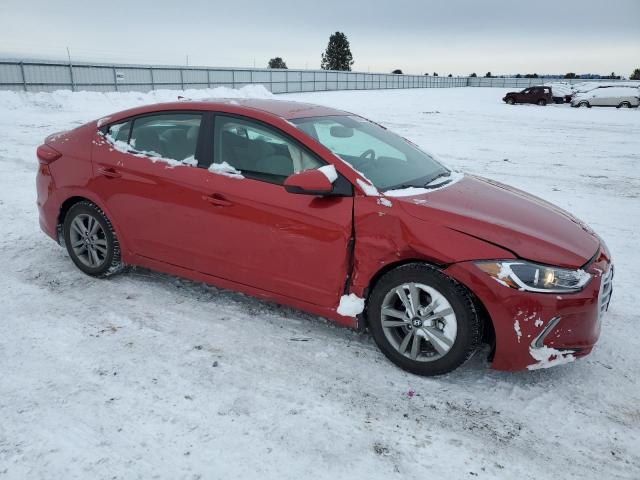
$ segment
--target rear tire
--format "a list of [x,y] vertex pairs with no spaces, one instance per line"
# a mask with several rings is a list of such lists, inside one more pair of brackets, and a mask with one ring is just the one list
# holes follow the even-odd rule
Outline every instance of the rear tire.
[[[441,375],[452,371],[460,366],[473,355],[482,339],[482,325],[471,297],[463,286],[434,267],[424,264],[414,263],[399,267],[385,274],[377,283],[368,301],[367,314],[370,329],[374,339],[385,356],[399,367],[414,374],[425,376]],[[411,292],[416,292],[415,303]]]
[[71,259],[77,267],[87,275],[103,278],[120,272],[123,268],[123,264],[121,260],[119,243],[110,221],[101,209],[91,202],[83,201],[73,205],[66,213],[63,226],[65,245]]
[[545,106],[547,105],[547,101],[543,99],[541,99],[537,102],[539,106]]

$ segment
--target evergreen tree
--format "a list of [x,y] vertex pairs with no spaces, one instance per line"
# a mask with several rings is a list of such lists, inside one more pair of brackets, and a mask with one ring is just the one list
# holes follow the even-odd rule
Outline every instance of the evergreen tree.
[[636,68],[633,72],[629,78],[631,80],[640,80],[640,68]]
[[402,70],[400,69],[395,69],[397,70],[393,70],[392,73],[393,74],[403,74]]
[[485,74],[485,78],[493,78],[493,77],[490,71]]
[[471,74],[470,73],[470,77],[475,78],[477,77],[477,75],[475,72]]
[[433,74],[434,77],[437,77],[438,75],[437,71],[436,73],[435,71]]
[[577,78],[576,74],[572,72],[568,72],[570,73],[566,73],[564,76],[565,79],[573,79]]
[[280,57],[274,57],[269,60],[268,64],[268,68],[275,69],[286,69],[288,68],[286,64],[282,58]]
[[341,32],[336,32],[330,36],[326,50],[322,55],[321,68],[325,70],[332,70],[351,71],[351,67],[354,62],[350,47],[349,42],[345,34]]
[[448,74],[448,77],[452,77],[452,74]]
[[522,75],[518,73],[515,78],[522,78]]

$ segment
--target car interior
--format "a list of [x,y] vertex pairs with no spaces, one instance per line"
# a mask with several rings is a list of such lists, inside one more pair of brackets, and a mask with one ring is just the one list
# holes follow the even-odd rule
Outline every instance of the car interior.
[[216,122],[214,143],[216,164],[225,162],[250,177],[276,183],[281,183],[290,175],[307,169],[320,167],[323,163],[313,157],[294,144],[275,133],[252,123],[228,117],[218,116]]
[[164,158],[180,161],[195,156],[200,125],[200,115],[190,115],[188,119],[163,118],[159,120],[155,120],[159,117],[143,117],[134,121],[130,143],[137,151],[158,155]]

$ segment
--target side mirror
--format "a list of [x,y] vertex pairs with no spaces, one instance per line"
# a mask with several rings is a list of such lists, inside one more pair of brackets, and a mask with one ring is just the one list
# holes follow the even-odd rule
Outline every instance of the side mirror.
[[333,189],[333,185],[327,176],[322,171],[315,169],[312,169],[293,174],[287,178],[284,183],[284,186],[287,192],[297,194],[322,196],[331,193]]

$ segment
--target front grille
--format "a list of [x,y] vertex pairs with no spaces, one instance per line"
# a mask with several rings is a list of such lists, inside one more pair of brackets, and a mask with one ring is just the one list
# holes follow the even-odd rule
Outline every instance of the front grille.
[[599,309],[600,315],[607,311],[612,294],[612,285],[613,275],[614,269],[612,264],[609,269],[602,279],[599,298]]

